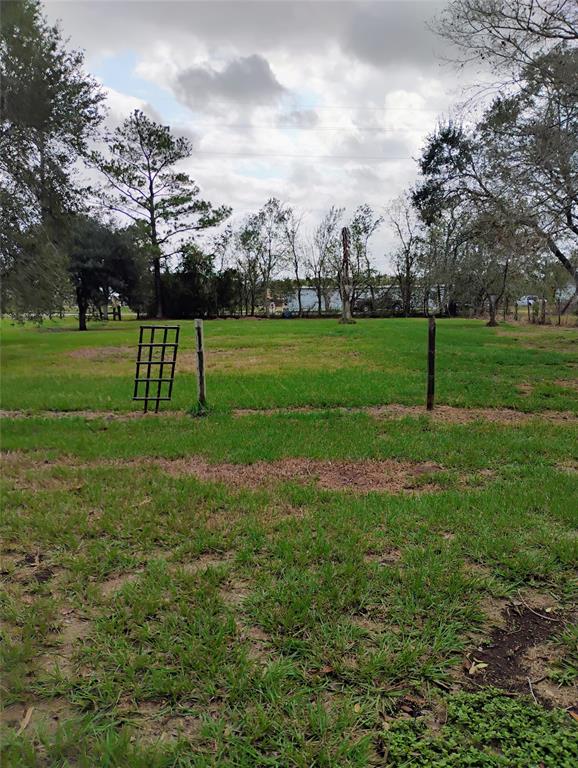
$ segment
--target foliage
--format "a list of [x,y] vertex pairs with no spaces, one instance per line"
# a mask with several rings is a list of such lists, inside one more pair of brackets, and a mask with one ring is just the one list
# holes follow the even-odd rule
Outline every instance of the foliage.
[[104,97],[94,80],[84,72],[83,53],[67,49],[58,26],[50,25],[42,15],[40,3],[35,0],[12,1],[2,3],[2,23],[0,29],[0,77],[2,84],[0,103],[0,188],[1,206],[0,265],[6,309],[16,315],[41,316],[61,308],[68,291],[63,245],[66,239],[64,220],[70,211],[82,208],[81,191],[75,176],[76,162],[87,154],[87,142],[102,119],[101,104]]
[[[475,224],[467,238],[488,243],[499,229],[498,251],[503,244],[516,257],[521,255],[526,273],[548,252],[559,262],[575,285],[574,303],[578,300],[578,53],[575,42],[578,38],[576,5],[566,0],[547,0],[543,4],[528,0],[454,0],[440,19],[438,31],[458,46],[463,62],[478,57],[488,60],[507,80],[476,126],[468,130],[449,122],[428,139],[420,163],[423,178],[414,192],[414,200],[428,226],[439,216],[441,211],[452,209],[455,217],[468,218]],[[494,252],[496,243],[490,243],[490,251]]]
[[576,739],[576,726],[565,712],[546,710],[530,702],[506,697],[492,689],[473,694],[463,693],[447,698],[447,721],[437,734],[429,733],[424,722],[420,720],[396,723],[387,737],[388,753],[387,765],[394,767],[411,766],[418,768],[480,768],[484,767],[525,768],[531,766],[549,768],[571,768],[578,758],[578,743]]
[[107,187],[102,193],[104,201],[110,209],[128,217],[141,226],[149,244],[154,278],[155,302],[155,314],[161,318],[164,312],[161,281],[161,260],[179,249],[179,238],[183,235],[216,226],[231,213],[226,205],[214,209],[211,203],[200,198],[200,189],[186,172],[178,169],[177,164],[191,156],[192,144],[184,137],[175,137],[168,126],[160,125],[149,118],[140,110],[136,110],[107,137],[108,149],[106,153],[93,152],[93,161],[105,176]]
[[192,242],[183,247],[179,266],[174,273],[165,273],[162,277],[163,293],[166,310],[172,318],[195,318],[218,315],[223,312],[231,314],[238,310],[241,300],[241,285],[239,273],[233,269],[225,269],[216,273],[212,256],[206,254]]
[[122,301],[132,304],[142,281],[145,266],[139,258],[139,254],[127,233],[117,231],[97,220],[84,216],[78,216],[70,220],[69,260],[68,269],[74,290],[79,311],[79,330],[86,330],[87,311],[91,304],[98,308],[108,306],[112,292],[117,294]]

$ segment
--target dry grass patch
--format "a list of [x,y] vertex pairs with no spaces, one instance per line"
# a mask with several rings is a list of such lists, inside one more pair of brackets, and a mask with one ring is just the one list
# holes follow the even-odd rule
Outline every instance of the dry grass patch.
[[401,462],[391,460],[335,461],[292,458],[269,462],[259,461],[252,464],[237,464],[227,463],[211,464],[199,457],[175,460],[157,460],[154,464],[172,476],[193,475],[203,481],[224,483],[228,485],[255,488],[286,482],[312,484],[324,489],[365,493],[373,491],[400,492],[430,491],[435,489],[435,476],[427,483],[420,482],[427,475],[434,475],[443,469],[436,464]]
[[115,360],[131,360],[135,359],[135,348],[124,346],[103,346],[101,347],[80,348],[68,352],[67,356],[73,359],[86,360],[97,363],[108,363]]
[[529,413],[506,408],[463,408],[437,404],[432,412],[425,411],[424,406],[393,404],[378,406],[322,408],[303,407],[267,409],[260,410],[254,409],[237,409],[233,411],[233,416],[240,417],[250,415],[273,415],[299,413],[319,413],[332,410],[344,413],[364,413],[377,418],[399,419],[425,417],[436,423],[445,423],[466,424],[480,420],[503,424],[525,423],[529,421],[543,419],[550,422],[563,423],[569,422],[578,424],[578,415],[570,411],[548,411]]
[[185,411],[175,411],[177,410],[159,412],[149,411],[145,414],[142,410],[134,411],[108,411],[104,410],[100,411],[78,410],[63,411],[59,410],[40,411],[18,410],[0,410],[0,419],[27,419],[31,418],[54,419],[79,418],[88,421],[100,420],[125,422],[143,418],[147,419],[172,418],[178,417],[181,418],[187,415]]

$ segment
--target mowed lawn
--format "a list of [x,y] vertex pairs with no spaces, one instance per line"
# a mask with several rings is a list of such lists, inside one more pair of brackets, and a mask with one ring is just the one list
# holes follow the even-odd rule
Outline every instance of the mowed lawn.
[[86,334],[77,332],[69,321],[19,326],[3,321],[2,378],[2,766],[213,767],[217,766],[299,768],[339,766],[571,768],[578,762],[576,578],[578,505],[578,329],[504,325],[492,330],[479,321],[438,320],[437,411],[430,417],[424,410],[427,323],[420,319],[364,320],[344,328],[334,320],[274,321],[229,320],[206,322],[208,416],[189,416],[195,400],[193,327],[183,321],[173,402],[157,416],[139,417],[131,400],[139,322],[94,323]]

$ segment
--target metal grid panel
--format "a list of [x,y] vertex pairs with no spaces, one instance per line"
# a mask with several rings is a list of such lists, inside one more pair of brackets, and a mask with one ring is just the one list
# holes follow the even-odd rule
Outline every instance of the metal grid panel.
[[[144,412],[149,411],[149,403],[155,403],[155,412],[158,412],[160,401],[171,401],[180,330],[180,326],[165,326],[145,325],[140,327],[133,400],[144,402]],[[162,341],[157,340],[162,337]]]

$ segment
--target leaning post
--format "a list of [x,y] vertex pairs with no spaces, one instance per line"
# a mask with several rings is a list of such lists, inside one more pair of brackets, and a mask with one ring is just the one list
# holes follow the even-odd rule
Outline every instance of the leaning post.
[[206,397],[205,370],[204,344],[203,327],[203,321],[200,319],[195,319],[195,336],[196,342],[197,366],[198,403],[200,410],[205,411],[207,406]]
[[428,326],[428,363],[427,386],[427,400],[426,407],[428,411],[433,410],[434,406],[435,384],[435,350],[436,328],[435,318],[430,315]]

